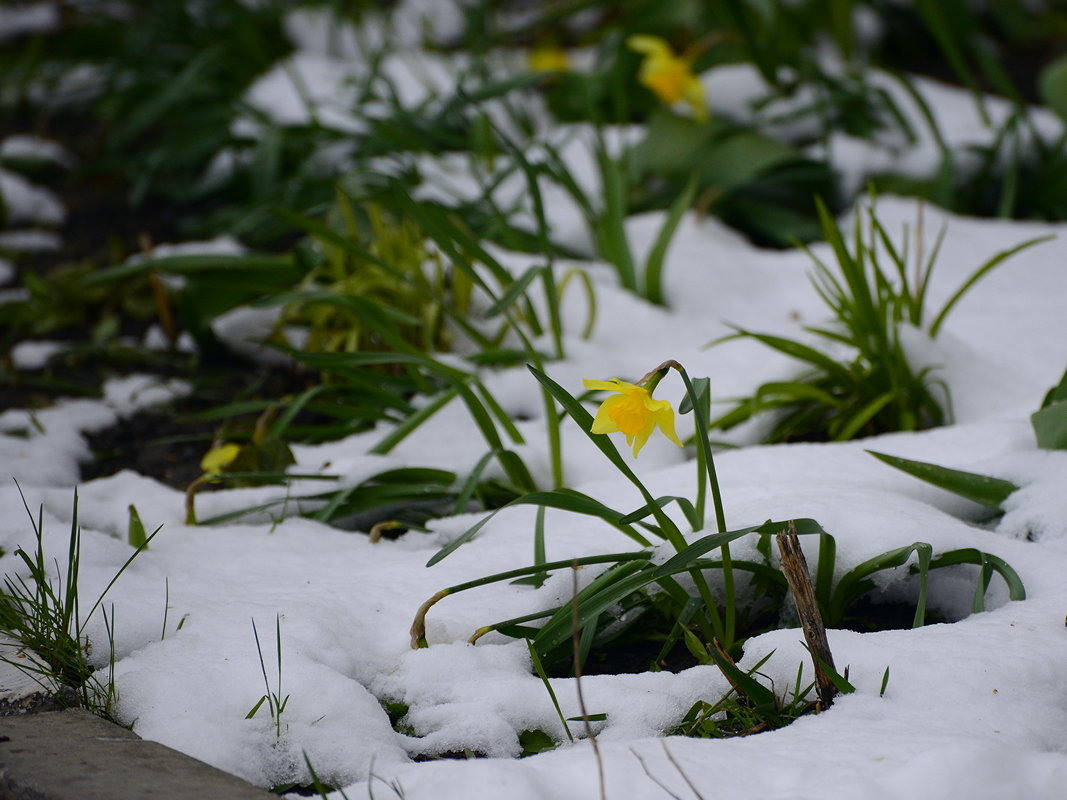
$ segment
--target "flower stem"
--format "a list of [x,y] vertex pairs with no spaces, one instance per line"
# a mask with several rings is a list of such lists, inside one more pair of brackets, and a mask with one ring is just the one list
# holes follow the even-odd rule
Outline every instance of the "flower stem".
[[[693,409],[697,447],[698,490],[697,503],[698,518],[703,519],[706,485],[710,484],[716,520],[717,532],[722,533],[727,530],[724,510],[708,434],[708,419],[703,406],[685,369],[677,362],[664,362],[679,372],[683,380]],[[728,650],[733,646],[736,626],[735,587],[731,555],[728,543],[721,546],[723,567],[725,632],[722,644]]]

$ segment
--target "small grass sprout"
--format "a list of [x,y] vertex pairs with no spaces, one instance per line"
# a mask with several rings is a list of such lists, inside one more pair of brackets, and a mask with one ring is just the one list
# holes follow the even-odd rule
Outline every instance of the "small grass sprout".
[[28,576],[5,574],[0,592],[0,628],[21,643],[15,657],[0,655],[1,660],[25,673],[62,702],[72,702],[110,720],[116,696],[113,675],[114,660],[113,609],[110,618],[102,611],[109,642],[108,672],[102,679],[90,660],[95,647],[85,634],[86,626],[112,587],[132,562],[158,533],[158,528],[130,555],[101,593],[85,616],[81,615],[78,583],[81,563],[81,529],[78,522],[78,495],[75,491],[66,564],[61,571],[58,561],[53,561],[58,580],[51,575],[43,541],[43,505],[35,519],[22,495],[22,500],[34,530],[36,545],[32,553],[20,547],[15,553],[27,570]]
[[[816,703],[810,696],[815,687],[814,681],[804,683],[803,664],[798,665],[797,675],[789,693],[779,697],[771,681],[768,688],[756,679],[759,669],[772,657],[773,651],[747,671],[737,671],[730,689],[715,702],[699,700],[694,703],[676,726],[667,731],[667,735],[681,735],[697,738],[722,738],[744,736],[784,727],[815,708]],[[710,648],[702,644],[690,633],[687,637],[687,646],[701,664],[715,664]]]
[[290,698],[288,694],[282,697],[282,654],[280,624],[280,615],[276,615],[277,690],[272,691],[266,669],[260,640],[254,618],[252,625],[266,691],[246,715],[245,719],[253,719],[265,702],[274,726],[276,738],[280,739],[283,733],[283,714]]

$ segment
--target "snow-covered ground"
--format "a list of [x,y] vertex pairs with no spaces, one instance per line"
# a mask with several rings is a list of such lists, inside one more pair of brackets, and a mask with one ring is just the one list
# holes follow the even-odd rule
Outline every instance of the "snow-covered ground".
[[[1004,558],[1023,577],[1028,599],[1013,603],[997,576],[989,589],[987,612],[969,615],[974,572],[933,573],[930,603],[956,622],[903,631],[828,634],[836,662],[858,688],[827,711],[773,732],[728,741],[661,737],[699,698],[714,702],[730,687],[716,668],[584,677],[581,684],[588,712],[607,715],[597,733],[608,799],[666,798],[1061,798],[1067,785],[1067,501],[1067,452],[1038,450],[1028,418],[1067,365],[1067,225],[967,219],[924,208],[927,253],[943,223],[948,230],[928,293],[934,309],[995,252],[1047,233],[1060,237],[1015,256],[979,282],[958,306],[935,342],[915,336],[914,351],[952,389],[953,425],[842,444],[755,445],[757,425],[733,433],[739,448],[720,452],[716,461],[730,529],[791,517],[812,517],[837,538],[839,574],[878,553],[921,540],[943,550],[973,546]],[[532,563],[534,511],[520,506],[500,513],[470,542],[430,569],[426,560],[480,518],[474,513],[437,520],[430,531],[377,542],[303,518],[249,517],[221,526],[186,527],[183,494],[130,471],[78,485],[83,609],[88,607],[132,551],[126,542],[129,505],[135,505],[148,530],[163,529],[112,589],[119,717],[143,737],[164,743],[263,786],[307,780],[305,754],[322,780],[344,787],[349,798],[576,800],[598,796],[598,769],[590,742],[565,743],[552,752],[518,760],[520,732],[536,728],[566,738],[524,643],[493,634],[467,645],[477,627],[554,606],[571,595],[571,575],[563,570],[538,589],[499,583],[446,598],[428,614],[428,649],[411,650],[408,630],[419,604],[446,586]],[[634,380],[666,359],[678,359],[692,376],[709,376],[716,412],[766,380],[790,377],[796,365],[753,341],[704,346],[736,326],[803,337],[801,325],[825,323],[827,312],[809,282],[810,258],[800,251],[761,251],[712,218],[685,217],[672,244],[665,268],[666,307],[654,306],[621,289],[609,265],[578,261],[594,282],[599,310],[591,338],[581,338],[587,310],[577,290],[564,297],[566,358],[546,367],[556,381],[577,395],[583,378]],[[20,571],[13,550],[34,545],[31,525],[11,476],[18,480],[32,511],[43,503],[46,548],[55,557],[65,553],[79,463],[89,456],[83,433],[109,426],[138,408],[189,390],[181,383],[131,379],[109,385],[102,401],[72,400],[32,414],[15,408],[0,414],[0,548],[0,574]],[[454,402],[386,456],[368,454],[385,429],[322,445],[295,447],[298,473],[322,471],[351,484],[394,466],[439,466],[465,475],[486,451],[464,407]],[[978,506],[893,470],[865,453],[866,448],[1003,478],[1020,486],[996,521],[984,522]],[[525,368],[484,374],[484,384],[519,423],[527,444],[516,449],[543,487],[551,482],[538,385]],[[568,420],[562,429],[566,484],[621,509],[642,504],[635,491]],[[633,544],[603,522],[549,511],[546,540],[549,560],[624,550]],[[693,455],[654,435],[633,466],[654,495],[693,495]],[[743,668],[774,652],[761,670],[782,692],[808,658],[796,629],[763,634],[746,643]],[[281,697],[288,696],[280,738],[264,710],[245,718],[264,692],[254,619],[273,689],[277,679],[274,620],[281,628]],[[286,494],[282,488],[206,492],[196,498],[201,519]],[[878,200],[878,216],[895,236],[916,222],[917,202],[889,197]],[[631,218],[627,232],[639,261],[651,246],[664,215]],[[579,715],[574,679],[552,679],[565,717]],[[392,729],[383,701],[406,704],[409,736]],[[466,751],[488,758],[413,762],[409,755]],[[879,588],[890,599],[908,593],[906,569]],[[682,385],[672,374],[658,388],[656,397],[680,402]],[[101,658],[107,633],[98,614],[87,628]],[[517,275],[533,262],[528,256],[500,253],[498,258]],[[861,153],[840,146],[841,166],[862,172]],[[256,102],[272,103],[263,82]],[[561,226],[574,214],[556,206]]]
[[[664,797],[646,771],[689,796],[663,745],[704,796],[809,797],[1057,797],[1067,776],[1067,685],[1061,670],[1067,655],[1067,509],[1063,502],[1067,453],[1037,450],[1028,417],[1067,362],[1067,324],[1061,310],[1067,287],[1060,243],[1027,250],[976,285],[929,351],[953,391],[957,423],[942,429],[846,444],[748,446],[721,453],[717,461],[730,527],[789,517],[814,517],[838,539],[840,571],[887,549],[926,540],[938,551],[974,546],[1005,558],[1024,579],[1029,599],[1010,603],[998,578],[990,589],[991,611],[914,631],[829,634],[838,665],[847,665],[859,692],[780,731],[729,742],[656,738],[700,698],[715,700],[728,688],[715,668],[582,679],[588,709],[608,716],[599,735],[609,797]],[[552,753],[516,761],[519,732],[538,727],[563,738],[558,720],[523,643],[490,636],[471,646],[464,641],[479,626],[553,605],[569,594],[569,576],[559,574],[538,590],[498,584],[445,599],[429,614],[429,649],[410,650],[407,630],[420,603],[442,587],[531,563],[533,513],[520,508],[502,512],[471,542],[431,569],[425,561],[478,517],[469,515],[437,521],[434,531],[378,542],[297,517],[191,529],[183,525],[183,495],[144,477],[126,472],[80,485],[83,596],[93,598],[130,553],[124,541],[129,503],[135,504],[148,529],[164,529],[108,595],[115,608],[119,715],[137,731],[263,785],[302,778],[305,752],[320,775],[362,798],[373,775],[402,784],[405,798],[595,797],[597,772],[588,744],[566,745]],[[742,342],[702,350],[731,321],[777,331],[820,319],[821,307],[805,277],[806,257],[755,250],[711,221],[688,220],[680,231],[666,270],[671,310],[655,308],[614,287],[608,271],[593,269],[601,309],[592,339],[567,338],[568,359],[550,366],[550,375],[576,393],[582,377],[633,379],[666,358],[680,359],[693,375],[709,375],[717,397],[742,392],[790,367],[771,352]],[[35,415],[15,410],[0,415],[4,469],[20,480],[32,509],[44,503],[48,552],[63,553],[79,459],[87,455],[80,433],[110,424],[136,406],[183,389],[129,381],[112,387],[107,401],[71,401]],[[447,408],[389,456],[366,455],[380,431],[321,446],[296,447],[300,472],[320,469],[353,482],[390,467],[427,464],[467,470],[484,452],[462,407]],[[867,448],[1001,477],[1022,486],[994,526],[975,525],[977,507],[894,471],[863,452]],[[1039,233],[1067,231],[1065,227],[946,218],[948,234],[930,292],[936,305],[989,253]],[[571,425],[563,429],[567,483],[622,508],[640,505],[632,489]],[[547,450],[532,376],[518,369],[488,376],[485,382],[509,412],[524,413],[525,459],[540,480],[547,483]],[[629,542],[604,524],[550,512],[547,541],[550,560],[625,549]],[[634,463],[654,494],[692,494],[693,470],[685,452],[658,436]],[[282,694],[290,696],[280,740],[265,715],[244,719],[264,690],[251,622],[256,619],[273,681],[275,615],[281,616]],[[785,687],[806,657],[795,629],[758,636],[747,644],[743,667],[775,650],[763,671]],[[2,570],[16,572],[15,546],[30,546],[31,529],[13,484],[0,486]],[[953,617],[967,614],[971,577],[934,574],[932,602]],[[200,495],[201,516],[250,505],[277,489],[243,489]],[[404,702],[417,740],[394,732],[378,700]],[[407,752],[457,752],[467,748],[490,755],[485,760],[411,763]],[[884,199],[878,212],[892,230],[913,217],[914,202]],[[578,715],[573,679],[553,680],[566,716]],[[682,387],[669,377],[656,394],[678,403]],[[581,328],[584,309],[565,307],[568,331]],[[631,231],[639,247],[649,221],[637,219]],[[101,619],[88,628],[95,642],[106,640]],[[885,667],[891,669],[888,691],[878,697]],[[169,586],[167,629],[163,636],[165,586]]]

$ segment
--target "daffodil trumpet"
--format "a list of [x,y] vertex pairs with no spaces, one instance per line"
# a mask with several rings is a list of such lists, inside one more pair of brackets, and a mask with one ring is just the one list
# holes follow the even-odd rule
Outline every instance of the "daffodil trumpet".
[[678,446],[684,446],[675,433],[674,412],[669,401],[653,399],[652,392],[662,376],[658,374],[644,386],[628,383],[615,378],[607,381],[585,379],[583,383],[586,389],[611,391],[617,394],[606,399],[599,408],[591,428],[593,434],[620,432],[624,434],[636,458],[656,428]]

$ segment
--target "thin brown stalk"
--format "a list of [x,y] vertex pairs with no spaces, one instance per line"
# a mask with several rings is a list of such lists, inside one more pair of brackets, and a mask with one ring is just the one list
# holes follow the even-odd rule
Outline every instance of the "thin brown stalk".
[[591,724],[585,703],[581,683],[581,668],[579,626],[578,603],[577,599],[578,593],[577,562],[575,562],[572,572],[572,640],[577,699],[586,734],[591,744],[597,764],[600,800],[606,800],[606,788],[603,762],[598,743]]
[[680,796],[671,791],[665,783],[652,774],[644,760],[636,750],[631,747],[630,750],[641,766],[647,777],[664,791],[674,800],[683,800]]
[[704,800],[704,798],[682,768],[669,749],[665,740],[661,740],[662,747],[667,757],[670,762],[681,776],[695,796],[700,800]]

